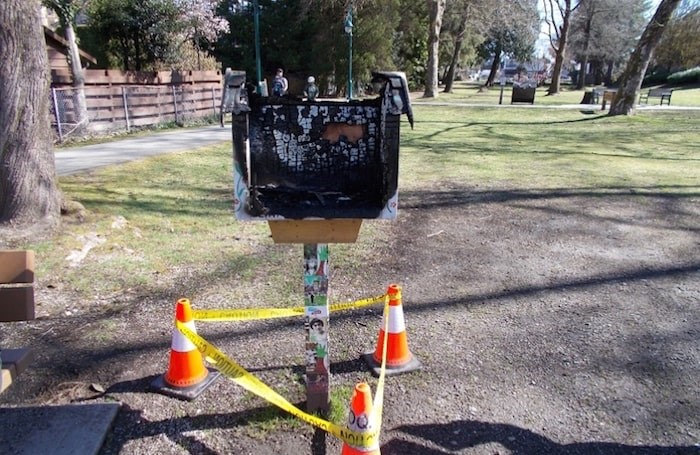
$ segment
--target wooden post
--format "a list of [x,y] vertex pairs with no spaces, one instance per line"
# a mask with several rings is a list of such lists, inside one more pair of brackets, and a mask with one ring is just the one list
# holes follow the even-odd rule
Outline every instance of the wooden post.
[[304,244],[304,298],[305,314],[304,325],[306,333],[305,351],[306,357],[307,412],[313,412],[318,411],[325,412],[329,411],[329,385],[330,381],[329,366],[330,365],[328,348],[329,312],[328,285],[329,269],[328,244]]
[[[330,402],[329,318],[329,252],[328,243],[355,243],[363,219],[325,219],[323,220],[268,220],[273,239],[277,243],[292,243],[303,244],[304,264],[303,282],[304,286],[304,305],[305,309],[304,324],[306,335],[304,348],[307,397],[307,412],[319,411],[325,413],[329,410]],[[232,119],[235,131],[239,117],[234,115]]]
[[125,116],[127,133],[128,132],[130,131],[130,123],[128,111],[128,104],[127,100],[126,87],[122,85],[122,94],[124,110]]
[[57,129],[59,137],[59,141],[63,143],[63,138],[61,121],[58,103],[57,100],[56,91],[55,87],[51,89],[52,94],[55,116],[57,124]]
[[174,106],[174,111],[175,121],[177,124],[178,118],[178,111],[176,94],[176,90],[175,85],[172,85],[173,102]]

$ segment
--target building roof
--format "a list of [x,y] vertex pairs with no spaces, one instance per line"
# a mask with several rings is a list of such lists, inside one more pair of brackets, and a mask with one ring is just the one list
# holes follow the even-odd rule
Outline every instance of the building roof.
[[[63,54],[68,55],[69,43],[61,36],[44,25],[44,33],[46,44],[53,47],[58,50]],[[90,54],[80,49],[79,48],[79,53],[81,61],[97,64],[97,59]]]

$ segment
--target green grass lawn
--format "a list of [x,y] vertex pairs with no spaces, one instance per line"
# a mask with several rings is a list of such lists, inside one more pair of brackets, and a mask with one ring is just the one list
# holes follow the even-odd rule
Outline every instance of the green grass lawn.
[[[232,213],[231,145],[224,145],[183,153],[176,153],[60,179],[61,190],[70,198],[84,204],[88,211],[84,220],[66,219],[60,232],[49,240],[21,246],[38,250],[37,273],[42,283],[59,283],[87,298],[130,290],[137,292],[164,292],[193,297],[211,291],[219,277],[236,275],[236,286],[228,286],[221,297],[245,303],[256,298],[252,291],[262,284],[277,305],[298,305],[299,282],[289,278],[289,264],[301,261],[300,245],[271,247],[268,228],[264,222],[236,222]],[[416,122],[413,130],[402,120],[400,189],[422,190],[450,185],[481,190],[491,188],[528,191],[534,189],[588,189],[599,194],[620,191],[659,193],[677,197],[697,197],[700,193],[700,111],[643,112],[631,117],[606,117],[596,110],[591,113],[559,109],[512,109],[432,106],[414,105]],[[366,271],[365,262],[387,235],[387,223],[365,222],[356,245],[334,245],[334,266],[357,278],[359,290]],[[71,265],[68,256],[82,248],[90,234],[101,240],[78,265]],[[203,271],[194,277],[177,275],[183,269]]]
[[515,189],[584,187],[644,189],[697,192],[700,181],[700,134],[697,129],[700,112],[665,112],[643,113],[630,117],[623,116],[607,117],[597,110],[590,112],[556,109],[548,110],[416,106],[416,125],[414,131],[404,127],[402,135],[402,185],[428,185],[439,180],[452,180],[469,184],[490,185],[499,182]]
[[[427,101],[432,101],[458,103],[489,104],[498,105],[501,97],[501,87],[497,85],[483,91],[480,84],[468,82],[455,82],[452,93],[446,93],[440,92],[437,99],[423,99],[419,97],[414,100],[417,104]],[[591,86],[584,90],[577,90],[569,85],[563,85],[561,91],[557,95],[547,96],[547,86],[538,87],[535,98],[535,105],[553,105],[580,104],[586,90],[591,90]],[[700,86],[682,86],[674,88],[671,104],[675,106],[695,106],[700,107]],[[505,85],[503,92],[502,104],[510,104],[512,85]],[[647,90],[645,87],[642,91]]]

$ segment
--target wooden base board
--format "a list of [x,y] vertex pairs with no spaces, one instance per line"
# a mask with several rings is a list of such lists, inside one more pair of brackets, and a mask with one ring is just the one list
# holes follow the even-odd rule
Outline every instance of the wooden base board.
[[301,243],[305,244],[318,243],[355,243],[363,220],[361,219],[330,219],[328,220],[282,220],[268,221],[272,236],[275,243]]

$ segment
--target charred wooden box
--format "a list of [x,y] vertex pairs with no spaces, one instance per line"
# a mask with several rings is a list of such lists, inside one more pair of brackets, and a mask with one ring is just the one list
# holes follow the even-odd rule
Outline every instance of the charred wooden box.
[[348,102],[326,100],[306,101],[292,97],[261,97],[245,88],[245,75],[232,75],[226,82],[231,98],[234,163],[234,206],[237,218],[270,220],[287,219],[349,219],[395,218],[397,205],[398,167],[400,115],[406,113],[412,125],[410,101],[404,74],[396,72],[373,74],[378,95],[374,98]]

